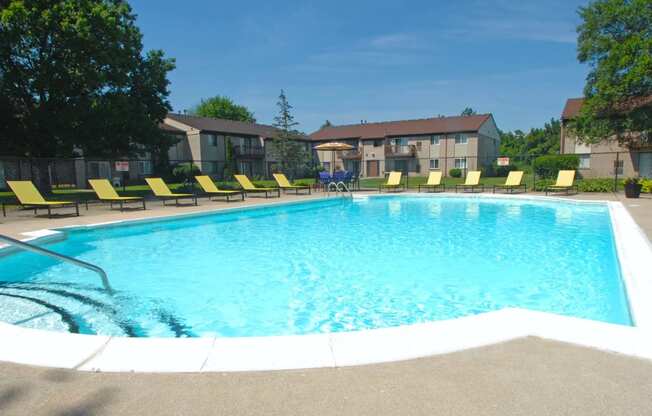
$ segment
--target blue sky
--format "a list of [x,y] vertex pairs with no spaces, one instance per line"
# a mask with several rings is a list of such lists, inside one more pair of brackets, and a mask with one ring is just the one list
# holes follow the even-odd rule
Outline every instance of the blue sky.
[[362,120],[377,121],[459,114],[466,106],[493,114],[502,130],[525,129],[539,126],[552,117],[559,117],[566,98],[580,96],[588,69],[576,60],[577,8],[586,1],[477,0],[445,1],[276,1],[222,2],[199,0],[131,0],[147,49],[162,48],[168,56],[176,58],[177,68],[171,75],[171,101],[175,111],[192,108],[203,96],[226,95],[251,109],[260,123],[271,123],[277,111],[276,102],[281,87],[285,90],[301,130],[312,133],[327,119],[336,124],[356,123]]

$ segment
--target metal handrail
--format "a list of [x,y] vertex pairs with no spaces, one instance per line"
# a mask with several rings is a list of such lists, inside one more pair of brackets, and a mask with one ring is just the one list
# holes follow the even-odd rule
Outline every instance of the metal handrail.
[[100,275],[104,288],[111,296],[114,292],[109,283],[108,277],[105,271],[101,268],[95,265],[64,255],[51,251],[41,247],[18,240],[4,235],[0,235],[0,240],[21,249],[43,255],[61,260],[95,272]]

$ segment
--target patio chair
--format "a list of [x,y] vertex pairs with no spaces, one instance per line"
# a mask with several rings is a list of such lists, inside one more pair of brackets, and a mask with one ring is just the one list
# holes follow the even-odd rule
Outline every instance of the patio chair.
[[175,205],[179,207],[179,199],[192,199],[194,205],[198,206],[196,194],[184,193],[173,193],[169,188],[165,182],[160,178],[145,178],[145,180],[153,192],[155,197],[163,201],[163,205],[166,206],[165,202],[168,200],[175,200]]
[[256,187],[249,179],[246,175],[234,175],[234,177],[239,184],[247,195],[250,193],[264,193],[266,198],[268,198],[276,192],[276,197],[280,197],[280,188]]
[[330,182],[331,183],[333,179],[329,173],[325,171],[321,171],[323,172],[319,172],[319,177],[318,179],[322,189],[326,189],[326,188]]
[[545,195],[548,195],[549,192],[558,192],[565,191],[568,196],[570,191],[574,189],[576,194],[578,191],[577,185],[574,184],[575,172],[574,170],[559,170],[557,178],[555,185],[550,185],[545,188]]
[[[26,209],[33,209],[36,216],[38,209],[46,209],[48,213],[48,218],[52,218],[51,210],[54,208],[75,207],[76,216],[79,216],[79,203],[76,201],[49,201],[45,200],[34,184],[30,181],[6,181],[7,184],[15,195],[18,201],[18,205]],[[2,203],[3,216],[6,216],[6,203]]]
[[272,175],[279,186],[279,188],[285,192],[288,190],[295,190],[295,192],[298,196],[300,190],[307,190],[309,195],[311,192],[311,185],[292,185],[287,178],[283,173],[277,173]]
[[223,190],[218,188],[209,176],[205,175],[194,176],[203,191],[208,197],[210,201],[213,196],[222,196],[226,198],[226,202],[231,202],[230,198],[235,196],[240,198],[243,202],[245,198],[244,192],[239,190]]
[[401,184],[402,173],[397,171],[390,172],[388,177],[386,183],[379,185],[379,192],[382,193],[382,190],[385,189],[398,191],[402,186],[404,190],[406,186]]
[[506,191],[508,193],[513,193],[514,190],[521,189],[525,192],[527,192],[527,184],[523,183],[522,182],[524,171],[510,171],[508,175],[504,184],[498,184],[493,186],[493,193],[495,193],[497,189]]
[[142,209],[145,210],[146,206],[145,199],[141,197],[131,197],[119,196],[111,184],[107,179],[89,179],[88,181],[100,201],[110,203],[110,209],[113,209],[113,204],[115,203],[119,204],[120,211],[122,212],[124,208],[124,204],[130,202],[142,202]]
[[475,190],[479,188],[482,193],[485,189],[483,184],[480,184],[481,171],[468,171],[464,184],[457,184],[455,187],[456,194],[460,188],[464,192],[470,190],[471,192],[475,192]]
[[445,185],[441,182],[442,178],[442,171],[431,171],[429,175],[425,184],[418,184],[418,192],[421,192],[422,187],[423,188],[432,192],[443,191],[445,190]]

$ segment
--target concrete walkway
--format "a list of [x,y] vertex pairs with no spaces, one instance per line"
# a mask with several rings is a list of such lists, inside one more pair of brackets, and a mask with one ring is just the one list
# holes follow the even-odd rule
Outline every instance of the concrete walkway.
[[522,415],[534,416],[543,415],[595,416],[602,415],[650,415],[652,411],[652,363],[626,357],[533,338],[527,338],[487,347],[417,360],[359,367],[277,372],[214,374],[106,374],[35,368],[8,364],[0,365],[0,412],[3,416],[18,415],[335,415],[375,416],[394,415],[494,415],[499,416]]
[[[172,374],[102,374],[38,368],[0,362],[0,415],[101,415],[105,414],[172,415],[429,415],[652,415],[652,362],[614,354],[533,338],[528,338],[467,351],[409,361],[348,368],[252,373]],[[35,219],[25,212],[14,212],[0,224],[0,232],[20,237],[20,232],[56,226],[195,211],[236,205],[232,204],[200,202],[201,207],[165,208],[155,205],[147,212],[110,213],[99,207],[94,207],[79,218]],[[648,235],[652,236],[652,197],[622,201]],[[580,199],[620,200],[623,195],[605,194],[579,194]],[[257,203],[272,201],[256,199]]]

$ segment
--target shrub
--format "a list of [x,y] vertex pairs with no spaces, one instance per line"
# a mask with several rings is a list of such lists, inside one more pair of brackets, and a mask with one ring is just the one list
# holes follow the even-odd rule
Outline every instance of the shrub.
[[452,168],[454,169],[450,169],[449,174],[451,177],[456,178],[460,178],[462,175],[462,170],[458,168]]
[[495,176],[500,177],[504,177],[508,176],[509,172],[513,171],[514,170],[520,170],[514,164],[510,164],[506,166],[498,166],[495,162],[494,164]]
[[613,179],[607,178],[592,178],[590,179],[584,179],[577,182],[579,192],[613,192],[614,183]]
[[176,180],[183,181],[188,179],[196,175],[200,175],[201,173],[200,169],[196,165],[192,163],[180,163],[174,167],[172,173]]
[[579,166],[579,157],[576,155],[547,155],[538,157],[534,160],[533,167],[536,175],[542,178],[555,178],[560,170],[576,170]]
[[648,193],[652,193],[652,179],[643,179],[641,180],[642,188],[642,192]]

